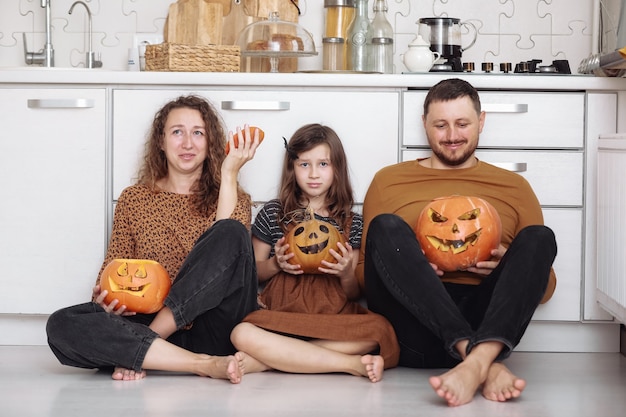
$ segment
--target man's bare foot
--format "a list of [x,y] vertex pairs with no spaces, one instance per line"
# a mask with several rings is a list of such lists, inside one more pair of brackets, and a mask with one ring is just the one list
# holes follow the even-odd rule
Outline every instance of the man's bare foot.
[[490,367],[483,388],[482,393],[485,398],[493,401],[497,401],[501,402],[516,398],[520,396],[526,385],[526,381],[516,376],[502,363],[493,363]]
[[471,402],[478,388],[486,377],[482,371],[478,363],[467,359],[447,372],[439,376],[434,376],[429,378],[429,382],[437,394],[447,402],[449,406],[459,406]]
[[384,368],[384,360],[382,356],[376,355],[368,355],[370,354],[361,356],[361,364],[365,365],[366,375],[372,383],[378,382],[382,379]]
[[239,364],[240,369],[242,370],[242,374],[247,373],[247,374],[252,373],[267,371],[273,369],[244,352],[240,351],[235,354],[235,358],[236,358]]
[[231,383],[236,384],[240,383],[242,378],[243,374],[239,361],[235,356],[216,356],[202,355],[206,357],[202,361],[202,362],[198,367],[196,373],[201,376],[206,376],[218,379],[228,379]]
[[112,374],[112,379],[117,380],[122,380],[126,381],[131,380],[139,380],[145,378],[146,374],[145,370],[141,370],[140,372],[133,371],[135,370],[119,367],[115,367],[115,368]]

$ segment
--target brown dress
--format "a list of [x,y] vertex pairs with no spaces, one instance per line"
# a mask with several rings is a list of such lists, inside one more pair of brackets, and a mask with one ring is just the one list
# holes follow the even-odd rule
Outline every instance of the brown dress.
[[281,272],[272,277],[260,295],[260,301],[268,307],[251,313],[242,320],[267,330],[307,339],[319,339],[339,341],[376,341],[380,347],[379,351],[384,360],[385,369],[397,366],[399,355],[399,347],[393,327],[384,317],[368,310],[356,302],[348,300],[338,278],[332,275],[320,274],[312,274],[294,275]]

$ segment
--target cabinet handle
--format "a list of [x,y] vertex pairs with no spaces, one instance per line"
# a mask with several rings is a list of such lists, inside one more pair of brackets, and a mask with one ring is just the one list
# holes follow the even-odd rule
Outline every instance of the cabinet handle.
[[496,103],[486,103],[482,105],[482,110],[486,112],[493,113],[528,113],[528,104],[518,104]]
[[94,100],[90,99],[28,99],[27,104],[28,108],[37,109],[51,109],[74,108],[93,108],[95,104]]
[[509,171],[514,172],[526,172],[527,170],[527,163],[505,163],[491,162],[487,162],[490,164]]
[[290,102],[278,101],[222,101],[221,106],[222,110],[271,110],[282,111],[290,109]]

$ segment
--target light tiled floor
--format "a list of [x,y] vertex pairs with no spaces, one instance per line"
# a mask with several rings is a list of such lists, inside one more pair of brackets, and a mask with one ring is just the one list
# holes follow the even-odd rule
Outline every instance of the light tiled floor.
[[112,381],[109,373],[71,368],[60,365],[46,346],[0,346],[0,416],[96,417],[125,416],[167,417],[178,416],[249,416],[253,417],[276,416],[322,417],[352,415],[361,417],[374,416],[462,417],[466,416],[573,417],[623,417],[626,412],[626,358],[618,353],[535,353],[515,352],[507,363],[512,370],[527,380],[528,386],[520,399],[506,403],[497,403],[486,400],[479,395],[468,405],[449,409],[429,388],[427,377],[437,371],[397,368],[386,372],[383,381],[372,385],[367,379],[346,375],[292,375],[273,372],[247,375],[240,385],[194,376],[151,372],[144,381]]

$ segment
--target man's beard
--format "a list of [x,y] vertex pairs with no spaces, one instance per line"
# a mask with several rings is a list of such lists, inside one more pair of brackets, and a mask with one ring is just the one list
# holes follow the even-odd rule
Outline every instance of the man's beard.
[[476,148],[468,148],[460,154],[456,153],[454,159],[449,158],[440,148],[435,148],[431,146],[432,151],[439,161],[446,165],[451,166],[458,166],[463,164],[467,161],[472,157]]

